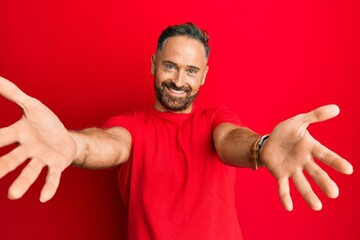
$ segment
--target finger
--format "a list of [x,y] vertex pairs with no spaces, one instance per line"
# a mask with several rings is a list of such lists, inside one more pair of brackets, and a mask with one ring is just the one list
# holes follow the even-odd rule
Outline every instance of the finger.
[[305,126],[308,126],[309,124],[324,121],[334,117],[338,115],[340,111],[339,107],[336,105],[325,105],[307,113],[295,116],[295,119],[302,121]]
[[10,125],[12,126],[1,128],[0,131],[0,148],[17,142],[19,141],[19,136],[17,131],[16,130],[15,125]]
[[308,205],[314,210],[320,210],[322,209],[322,205],[320,200],[319,199],[313,191],[311,187],[311,186],[302,172],[303,171],[297,171],[293,176],[293,180],[296,187]]
[[20,146],[16,148],[12,150],[12,151],[5,155],[0,158],[0,179],[10,172],[14,170],[25,161],[28,157],[26,152],[23,147]]
[[14,84],[8,80],[0,76],[0,95],[1,95],[9,100],[14,102],[21,106],[22,105],[24,105],[21,103],[25,103],[28,96],[22,91]]
[[314,157],[328,165],[340,172],[346,174],[352,174],[353,172],[353,168],[351,164],[343,158],[334,152],[330,150],[319,142],[315,140],[314,144],[314,148],[313,146],[312,153],[313,157]]
[[307,164],[304,168],[314,180],[321,189],[327,196],[331,198],[335,198],[338,197],[339,193],[339,189],[336,184],[328,175],[324,170],[319,167],[316,163],[312,162],[312,163]]
[[27,166],[23,169],[21,173],[18,177],[9,188],[8,197],[11,199],[16,199],[21,198],[24,194],[30,187],[33,184],[40,174],[42,169],[44,166],[40,161],[36,161],[36,159],[32,159]]
[[293,203],[290,195],[290,191],[289,182],[287,177],[285,177],[278,179],[278,181],[279,193],[281,201],[284,207],[287,211],[292,211],[293,209]]
[[44,203],[45,202],[51,199],[55,194],[58,188],[60,181],[61,174],[61,170],[58,168],[53,167],[49,167],[48,172],[46,179],[46,182],[41,192],[40,199],[40,201]]

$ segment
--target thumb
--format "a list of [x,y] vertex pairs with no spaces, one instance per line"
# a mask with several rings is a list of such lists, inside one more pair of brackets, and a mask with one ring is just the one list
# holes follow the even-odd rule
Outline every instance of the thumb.
[[15,84],[8,80],[0,76],[0,95],[9,100],[17,104],[21,107],[23,108],[24,103],[25,103],[28,96],[15,85]]
[[310,125],[308,124],[324,121],[330,119],[336,116],[340,113],[340,110],[338,106],[334,104],[330,104],[332,105],[327,105],[319,107],[314,110],[304,114],[297,115],[295,118],[299,118],[297,119],[301,121],[306,125]]

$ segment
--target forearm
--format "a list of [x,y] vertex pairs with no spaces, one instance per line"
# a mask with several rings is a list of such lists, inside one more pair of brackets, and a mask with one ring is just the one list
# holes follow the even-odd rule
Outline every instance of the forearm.
[[253,163],[253,158],[252,160],[250,150],[254,142],[258,140],[259,135],[249,129],[245,128],[241,128],[233,125],[227,124],[222,125],[215,130],[214,140],[215,138],[215,146],[218,154],[221,160],[225,163],[229,165],[240,167],[251,167]]
[[124,162],[128,159],[130,150],[130,143],[125,139],[115,134],[118,130],[112,131],[110,130],[106,131],[102,129],[94,128],[90,128],[80,131],[71,131],[70,133],[75,141],[76,143],[76,154],[72,164],[79,167],[89,168],[96,169],[106,168],[115,166]]

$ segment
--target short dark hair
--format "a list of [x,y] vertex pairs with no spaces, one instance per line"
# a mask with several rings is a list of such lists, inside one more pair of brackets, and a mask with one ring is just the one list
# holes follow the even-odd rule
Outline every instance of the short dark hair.
[[169,37],[180,36],[186,36],[192,39],[195,39],[200,41],[203,45],[205,49],[205,54],[207,59],[209,57],[210,49],[209,44],[208,46],[209,37],[208,33],[204,30],[201,29],[194,24],[190,22],[188,22],[184,24],[175,25],[167,27],[161,34],[158,39],[157,50],[158,51],[162,50],[165,40],[169,38]]

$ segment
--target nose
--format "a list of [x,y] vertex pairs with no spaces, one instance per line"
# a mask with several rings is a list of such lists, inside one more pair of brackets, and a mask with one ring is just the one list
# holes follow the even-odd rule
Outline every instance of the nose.
[[178,71],[177,71],[173,79],[173,83],[178,87],[181,87],[185,85],[186,81],[186,75],[185,71],[181,70],[180,70]]

